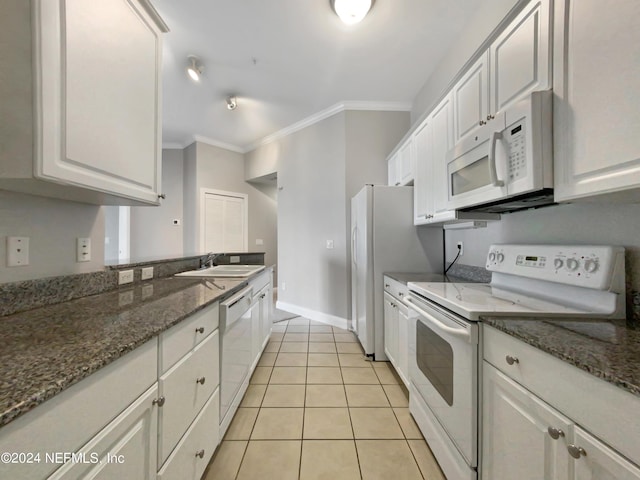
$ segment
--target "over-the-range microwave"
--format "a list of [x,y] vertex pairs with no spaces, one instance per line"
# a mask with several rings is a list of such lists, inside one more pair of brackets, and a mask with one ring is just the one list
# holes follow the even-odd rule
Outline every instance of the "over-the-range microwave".
[[448,205],[450,209],[466,211],[479,211],[497,213],[504,213],[553,203],[552,142],[552,91],[546,90],[531,93],[524,99],[496,114],[494,119],[489,121],[474,133],[463,139],[447,154]]

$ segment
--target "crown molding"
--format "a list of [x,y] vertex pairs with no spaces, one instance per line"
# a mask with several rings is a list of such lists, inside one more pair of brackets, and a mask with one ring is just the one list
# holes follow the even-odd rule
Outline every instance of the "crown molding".
[[285,137],[330,117],[338,113],[345,111],[411,111],[412,103],[404,102],[378,102],[356,101],[344,101],[336,104],[324,110],[318,112],[304,119],[263,138],[263,139],[248,145],[244,148],[244,154],[253,150],[259,147]]
[[411,103],[405,102],[380,102],[358,101],[344,101],[336,104],[324,110],[318,112],[302,120],[288,126],[255,142],[242,147],[213,139],[199,135],[194,135],[183,144],[175,142],[163,144],[163,149],[184,149],[192,143],[197,142],[217,147],[238,153],[245,154],[259,147],[273,142],[279,139],[283,138],[343,111],[395,111],[410,112],[412,107]]

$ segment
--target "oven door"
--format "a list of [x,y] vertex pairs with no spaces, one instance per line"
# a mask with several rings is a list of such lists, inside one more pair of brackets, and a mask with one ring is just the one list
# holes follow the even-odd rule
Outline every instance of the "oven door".
[[499,200],[508,196],[504,168],[506,151],[501,140],[505,122],[504,114],[498,114],[496,118],[480,129],[474,134],[460,141],[447,155],[448,208],[453,209],[459,209]]
[[409,351],[409,377],[412,385],[454,445],[469,466],[474,469],[477,465],[478,348],[478,324],[466,321],[420,297],[413,293],[404,301],[409,307],[410,328]]

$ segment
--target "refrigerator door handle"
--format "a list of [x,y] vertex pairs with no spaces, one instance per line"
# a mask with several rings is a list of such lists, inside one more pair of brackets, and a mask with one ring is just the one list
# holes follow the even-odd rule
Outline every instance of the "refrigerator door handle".
[[357,231],[357,227],[353,227],[352,229],[351,242],[351,252],[352,262],[357,268],[356,253],[356,245]]

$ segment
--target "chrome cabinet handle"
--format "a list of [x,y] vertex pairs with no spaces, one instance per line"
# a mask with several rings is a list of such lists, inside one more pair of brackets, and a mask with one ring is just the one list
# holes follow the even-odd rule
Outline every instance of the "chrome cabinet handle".
[[506,362],[510,365],[517,364],[519,364],[519,359],[510,355],[507,355],[505,358]]
[[158,199],[166,199],[166,194],[159,194],[157,195]]
[[549,426],[547,430],[548,434],[555,440],[566,435],[564,433],[561,429],[559,429]]
[[479,122],[479,126],[482,126],[486,124],[486,121],[480,120]]
[[487,116],[487,121],[489,121],[495,118],[495,116],[490,114],[488,115]]
[[399,292],[399,297],[403,297],[404,295],[404,293],[403,292]]
[[201,451],[196,452],[195,456],[201,458],[201,460],[204,456],[204,452],[205,453],[204,449],[199,450]]
[[395,186],[399,186],[401,183],[400,182],[396,182],[395,185]]
[[198,383],[202,385],[206,384],[205,383],[206,378],[204,376],[199,378],[196,381],[196,383]]
[[158,407],[162,407],[165,403],[165,397],[163,396],[158,397],[160,398],[155,399],[152,401],[152,405],[158,405]]
[[390,285],[389,284],[385,284],[385,288],[390,288]]
[[195,329],[196,332],[201,334],[204,333],[204,327],[200,327]]
[[586,451],[581,447],[579,447],[573,444],[568,444],[567,449],[570,455],[575,459],[579,459],[583,456],[587,455]]

